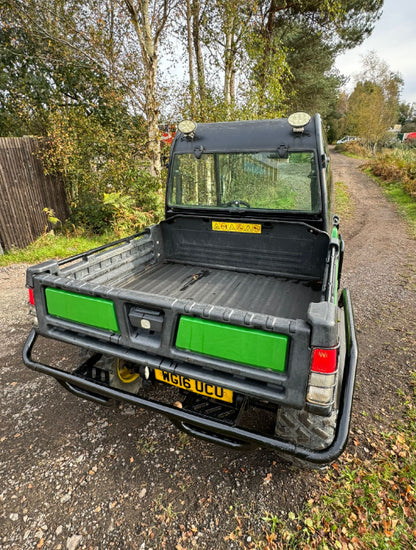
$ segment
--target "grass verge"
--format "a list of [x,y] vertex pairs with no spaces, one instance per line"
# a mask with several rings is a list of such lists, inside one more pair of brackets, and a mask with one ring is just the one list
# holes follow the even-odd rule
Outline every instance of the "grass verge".
[[343,220],[351,218],[353,214],[353,207],[347,185],[343,182],[339,181],[334,183],[335,192],[334,205],[336,214],[340,216],[341,224]]
[[387,182],[376,176],[375,176],[370,167],[365,169],[366,174],[379,184],[379,185],[388,199],[396,205],[400,214],[407,222],[412,234],[416,239],[416,200],[407,194],[402,187],[400,182]]
[[116,238],[112,235],[76,236],[55,235],[51,233],[47,233],[38,238],[35,242],[23,249],[13,249],[0,256],[0,268],[15,263],[24,263],[35,264],[42,261],[53,258],[58,259],[77,254],[110,242]]

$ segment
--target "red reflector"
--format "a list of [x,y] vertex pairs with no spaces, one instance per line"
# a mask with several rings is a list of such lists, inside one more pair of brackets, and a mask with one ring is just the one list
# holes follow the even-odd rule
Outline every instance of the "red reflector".
[[33,289],[31,288],[28,289],[29,297],[29,304],[33,306],[35,305],[35,303]]
[[311,369],[313,372],[326,373],[332,373],[336,371],[337,367],[337,349],[314,349],[312,357],[312,364]]

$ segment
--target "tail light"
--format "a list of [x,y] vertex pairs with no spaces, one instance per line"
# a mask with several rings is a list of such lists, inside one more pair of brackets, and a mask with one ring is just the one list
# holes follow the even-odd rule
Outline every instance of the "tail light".
[[324,349],[315,348],[312,352],[311,363],[311,370],[307,394],[307,401],[312,404],[326,406],[332,404],[334,397],[334,392],[338,362],[338,348]]
[[36,305],[35,304],[34,295],[33,289],[31,288],[28,289],[29,299],[29,304],[32,306]]
[[337,348],[333,349],[314,349],[312,355],[311,372],[330,374],[336,372],[337,368]]
[[32,318],[34,326],[38,326],[38,321],[36,313],[35,303],[34,294],[33,288],[28,288],[28,296],[29,314]]

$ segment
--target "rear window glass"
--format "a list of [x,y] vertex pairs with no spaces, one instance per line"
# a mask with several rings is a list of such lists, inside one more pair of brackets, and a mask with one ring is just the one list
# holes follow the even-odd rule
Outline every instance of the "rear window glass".
[[315,213],[320,210],[319,190],[315,156],[312,151],[290,152],[286,158],[281,158],[276,152],[234,153],[215,153],[203,154],[199,160],[194,154],[175,154],[171,174],[170,195],[167,200],[171,206],[211,208],[217,209],[235,207],[266,210],[297,211]]

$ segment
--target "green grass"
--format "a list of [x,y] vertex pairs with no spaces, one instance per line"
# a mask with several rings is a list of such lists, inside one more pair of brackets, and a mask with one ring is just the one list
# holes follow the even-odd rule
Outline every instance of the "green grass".
[[340,216],[341,222],[352,217],[353,213],[353,207],[347,185],[343,182],[338,181],[334,185],[335,191],[334,206],[334,210],[336,214]]
[[414,236],[416,236],[416,200],[411,197],[406,193],[403,190],[400,186],[392,184],[384,184],[383,189],[388,198],[394,202],[398,206],[401,213],[406,219],[410,225],[412,229]]
[[53,258],[63,258],[77,254],[110,242],[116,238],[113,235],[75,236],[56,235],[49,233],[40,237],[33,243],[23,249],[13,249],[0,256],[0,268],[15,263],[24,263],[35,264]]
[[387,182],[374,175],[369,167],[365,171],[373,180],[377,182],[383,191],[386,197],[398,207],[398,211],[408,224],[414,238],[416,235],[416,200],[406,193],[399,182]]

